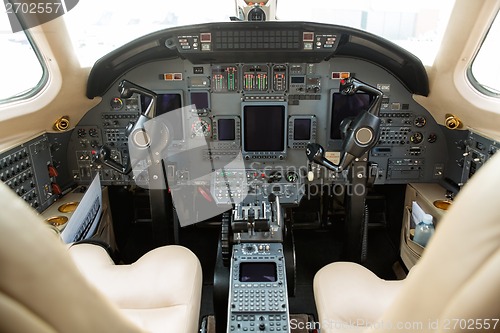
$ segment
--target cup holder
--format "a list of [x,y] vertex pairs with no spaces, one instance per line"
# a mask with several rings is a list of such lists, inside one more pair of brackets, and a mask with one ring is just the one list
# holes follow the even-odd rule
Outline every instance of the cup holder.
[[437,200],[433,203],[435,207],[444,210],[448,210],[452,203],[450,200]]
[[59,206],[58,211],[62,213],[73,213],[76,209],[79,203],[80,202],[69,202]]
[[46,223],[48,223],[48,224],[56,227],[61,226],[68,222],[68,218],[65,216],[56,216],[54,217],[53,217],[46,219]]
[[48,226],[51,231],[57,236],[60,236],[61,232],[56,226],[49,224]]

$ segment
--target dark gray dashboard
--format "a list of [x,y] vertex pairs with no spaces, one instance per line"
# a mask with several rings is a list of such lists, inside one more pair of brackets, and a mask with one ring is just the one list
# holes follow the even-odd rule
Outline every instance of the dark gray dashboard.
[[427,74],[419,59],[404,49],[378,36],[359,30],[343,26],[304,22],[275,22],[245,22],[213,23],[179,27],[159,31],[140,38],[125,45],[108,54],[96,62],[90,74],[87,89],[87,97],[102,96],[124,73],[144,63],[160,60],[179,58],[198,64],[225,63],[274,63],[297,62],[316,63],[338,56],[360,59],[375,63],[392,73],[410,92],[427,96],[429,89]]
[[[354,107],[352,101],[342,99],[339,93],[340,80],[353,76],[383,91],[384,95],[381,112],[382,126],[379,143],[366,157],[376,184],[398,184],[410,182],[436,182],[443,178],[447,158],[447,141],[443,132],[427,111],[412,100],[412,93],[425,95],[429,92],[426,72],[419,60],[401,48],[378,37],[358,30],[337,26],[302,22],[296,23],[279,22],[251,23],[235,23],[205,24],[161,31],[139,39],[109,54],[97,62],[90,75],[87,92],[88,97],[102,96],[103,100],[83,118],[73,133],[69,147],[69,170],[78,183],[88,183],[97,171],[106,185],[148,184],[139,171],[127,176],[104,166],[96,166],[93,160],[97,150],[103,145],[109,146],[116,161],[124,165],[130,160],[124,128],[144,111],[145,103],[138,94],[125,101],[118,94],[118,85],[124,79],[156,92],[160,97],[160,113],[173,112],[174,106],[182,109],[176,120],[175,137],[164,157],[169,185],[188,184],[207,187],[218,202],[225,203],[233,194],[250,193],[256,188],[279,194],[285,203],[298,203],[306,191],[305,187],[312,184],[335,183],[348,183],[348,172],[337,173],[308,162],[305,153],[306,143],[315,142],[324,146],[330,159],[336,159],[343,141],[336,134],[342,118],[355,116],[363,109]],[[192,154],[184,161],[178,156],[191,149],[193,139],[205,139],[206,148]],[[209,163],[206,174],[194,176],[191,166]],[[227,192],[224,186],[228,181],[237,187]],[[227,166],[234,160],[241,162],[238,167]],[[341,102],[353,105],[340,108]],[[214,175],[222,169],[222,178]],[[242,179],[250,183],[240,186]]]
[[[318,184],[327,182],[347,183],[346,174],[338,174],[307,162],[305,148],[306,142],[318,142],[330,152],[339,151],[342,141],[332,137],[333,98],[338,92],[341,77],[353,76],[383,90],[384,98],[381,112],[382,124],[381,135],[378,145],[369,153],[368,160],[377,165],[376,184],[399,184],[411,182],[436,182],[443,178],[447,161],[447,144],[443,128],[438,126],[430,114],[412,99],[412,94],[388,71],[370,62],[359,59],[338,57],[316,63],[274,63],[270,62],[248,63],[225,63],[199,64],[180,58],[147,63],[135,68],[119,77],[118,81],[104,94],[102,102],[87,113],[73,132],[69,148],[69,166],[75,180],[82,183],[89,182],[96,172],[100,172],[104,183],[110,185],[126,185],[135,183],[131,176],[127,176],[105,167],[97,169],[92,161],[92,153],[105,143],[112,148],[113,156],[121,163],[127,163],[129,156],[124,128],[142,112],[141,98],[137,95],[128,100],[120,99],[118,93],[118,82],[125,79],[152,90],[162,96],[175,97],[186,110],[182,113],[181,132],[169,148],[170,152],[186,150],[190,139],[203,136],[207,143],[207,149],[199,151],[199,162],[213,160],[215,170],[218,164],[227,164],[242,152],[241,157],[246,169],[256,170],[260,175],[264,169],[266,184],[269,180],[269,174],[277,171],[281,172],[282,180],[273,180],[274,187],[292,185],[292,189],[281,191],[290,195],[291,203],[299,200],[299,188],[307,183]],[[286,109],[286,121],[283,127],[284,145],[277,153],[254,151],[247,151],[246,147],[250,139],[255,139],[246,133],[244,111],[246,107],[269,107],[278,106]],[[176,161],[170,167],[171,182],[178,183],[189,179],[189,168],[180,161]],[[234,120],[234,134],[230,141],[221,140],[220,120]],[[308,133],[298,137],[294,132],[295,122],[308,122]],[[290,184],[284,178],[289,170],[294,170],[299,177]],[[263,114],[259,126],[264,126],[271,118],[271,113]],[[198,107],[191,106],[201,94],[207,98]],[[314,180],[306,181],[306,174],[311,170],[315,175]],[[206,186],[210,186],[211,180],[207,175]]]

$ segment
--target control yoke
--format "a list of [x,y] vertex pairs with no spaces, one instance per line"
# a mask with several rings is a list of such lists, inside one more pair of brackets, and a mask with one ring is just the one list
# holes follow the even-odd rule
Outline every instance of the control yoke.
[[340,161],[338,165],[332,162],[325,157],[325,151],[323,147],[316,143],[311,143],[307,145],[306,152],[309,161],[314,162],[334,171],[339,172],[347,168],[355,158],[360,158],[373,147],[377,143],[379,136],[379,129],[381,121],[379,117],[383,94],[380,90],[354,78],[352,77],[340,81],[340,92],[344,95],[353,95],[358,92],[364,92],[372,96],[373,100],[368,110],[359,114],[357,117],[352,120],[343,121],[341,125],[341,129],[343,141]]
[[134,93],[150,97],[151,100],[147,108],[140,116],[146,116],[149,120],[155,117],[157,101],[157,94],[150,90],[143,87],[137,85],[127,80],[124,80],[119,83],[118,90],[121,97],[126,99],[131,98]]
[[[119,83],[118,90],[121,97],[126,99],[131,98],[134,93],[146,96],[150,98],[150,101],[145,111],[140,114],[136,122],[131,122],[126,128],[125,135],[133,140],[131,141],[136,149],[148,149],[151,145],[152,139],[145,129],[144,124],[149,120],[155,117],[156,113],[157,99],[157,94],[150,90],[135,84],[127,80],[124,80]],[[99,150],[95,158],[95,162],[106,166],[122,174],[127,174],[131,172],[132,168],[132,164],[130,160],[127,167],[111,158],[111,150],[108,146],[104,145]]]

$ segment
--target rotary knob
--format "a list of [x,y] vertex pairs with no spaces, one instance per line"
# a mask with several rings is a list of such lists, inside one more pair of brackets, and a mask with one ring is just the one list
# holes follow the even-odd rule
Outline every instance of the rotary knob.
[[253,244],[249,244],[244,246],[243,245],[242,251],[244,254],[249,255],[259,252],[258,251],[257,245]]

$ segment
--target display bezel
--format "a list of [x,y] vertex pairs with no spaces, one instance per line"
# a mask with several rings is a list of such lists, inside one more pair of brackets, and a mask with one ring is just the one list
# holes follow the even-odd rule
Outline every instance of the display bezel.
[[[288,147],[298,149],[304,148],[307,144],[316,141],[316,135],[317,123],[316,116],[312,115],[299,115],[295,116],[290,116],[288,124]],[[302,121],[307,119],[309,122],[309,129],[308,133],[309,133],[308,139],[296,139],[295,135],[296,133],[296,127],[297,121]]]
[[[181,118],[182,127],[181,125],[182,133],[178,133],[174,137],[173,142],[184,142],[186,137],[186,131],[185,127],[186,121],[183,108],[185,104],[184,103],[184,92],[181,90],[159,90],[154,92],[160,97],[166,95],[176,95],[180,97],[180,107],[178,108]],[[147,96],[141,95],[139,99],[139,103],[141,108],[141,112],[145,112],[144,108],[146,103]],[[169,110],[164,112],[160,112],[159,107],[157,105],[156,116],[157,117],[169,112],[177,110],[177,108]],[[178,128],[180,126],[174,126],[174,128]]]
[[[222,144],[235,145],[239,146],[241,138],[241,121],[239,116],[230,116],[221,115],[217,116],[213,116],[212,126],[213,134],[212,138],[214,142],[219,142]],[[235,136],[234,140],[220,140],[220,133],[221,129],[219,127],[219,120],[234,120],[234,130]]]
[[[239,281],[244,283],[248,282],[257,283],[261,282],[266,283],[272,283],[278,281],[277,268],[277,263],[272,261],[266,262],[260,261],[256,262],[250,261],[240,262],[239,268],[239,272],[238,277]],[[266,275],[265,273],[271,273],[270,275]],[[248,279],[243,279],[246,277]],[[269,277],[271,278],[264,278]]]
[[[206,90],[191,90],[190,92],[189,90],[189,95],[190,105],[194,105],[195,106],[191,110],[201,112],[205,113],[211,110],[210,92]],[[200,108],[196,105],[196,101],[193,97],[193,94],[202,94],[206,96],[206,102],[207,106],[205,107]]]
[[[285,102],[273,102],[269,101],[265,102],[264,101],[260,102],[243,102],[241,105],[241,113],[242,129],[241,133],[242,141],[242,154],[246,159],[250,159],[254,158],[259,159],[277,159],[275,158],[283,159],[286,157],[287,149],[288,116],[288,104]],[[248,125],[245,116],[248,112],[252,112],[252,108],[261,108],[263,111],[262,124],[268,125],[269,119],[266,119],[265,108],[275,108],[278,107],[282,109],[282,114],[281,125],[284,133],[279,133],[276,137],[277,140],[279,136],[281,149],[263,149],[259,150],[255,149],[249,149],[248,144],[250,133],[246,126]]]
[[[340,136],[336,136],[338,130],[339,131],[342,120],[348,117],[355,117],[364,111],[368,110],[373,102],[373,96],[369,94],[363,93],[357,93],[349,96],[341,94],[338,89],[331,89],[329,96],[330,96],[329,107],[330,112],[328,120],[328,150],[340,151],[343,141]],[[339,111],[336,108],[335,102],[336,96],[341,96],[345,99],[353,99],[368,98],[367,102],[364,107],[357,112],[352,113],[350,111],[338,121],[334,118],[337,116]]]

